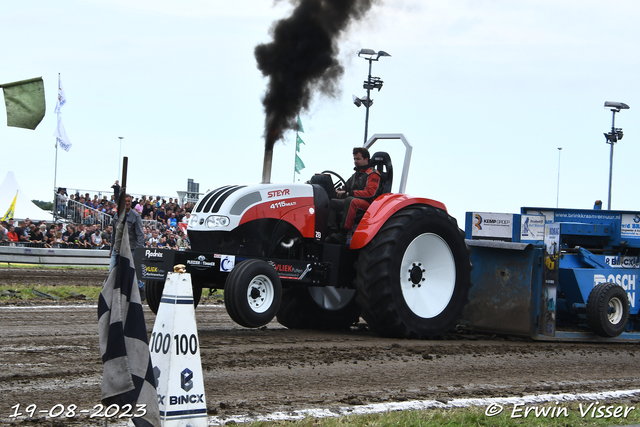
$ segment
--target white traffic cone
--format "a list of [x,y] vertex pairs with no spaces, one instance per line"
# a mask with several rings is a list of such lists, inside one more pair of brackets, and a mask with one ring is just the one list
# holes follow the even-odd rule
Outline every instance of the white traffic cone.
[[207,426],[207,411],[198,337],[193,300],[193,293],[190,274],[168,272],[149,346],[157,385],[158,401],[162,426]]

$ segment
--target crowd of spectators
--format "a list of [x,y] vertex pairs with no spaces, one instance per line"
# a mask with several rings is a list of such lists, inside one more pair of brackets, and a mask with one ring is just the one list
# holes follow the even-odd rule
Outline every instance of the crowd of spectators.
[[[32,222],[29,218],[17,222],[13,219],[0,222],[0,244],[50,248],[111,249],[113,225],[110,219],[118,212],[114,195],[111,198],[77,194],[68,196],[63,192],[57,201],[58,213],[62,219],[78,218],[67,213],[71,209],[84,211],[80,217],[73,222],[49,224],[45,221]],[[142,216],[145,235],[145,246],[181,250],[190,249],[190,244],[186,230],[193,204],[189,203],[178,206],[178,199],[169,198],[168,202],[159,196],[154,199],[144,196],[134,199],[131,206]],[[101,212],[101,218],[107,218],[107,221],[97,221],[93,212]]]
[[0,222],[0,240],[3,244],[50,248],[73,248],[96,249],[110,249],[111,224],[102,229],[101,223],[92,225],[78,224],[49,224],[45,221],[33,222],[29,218],[17,222],[13,219]]

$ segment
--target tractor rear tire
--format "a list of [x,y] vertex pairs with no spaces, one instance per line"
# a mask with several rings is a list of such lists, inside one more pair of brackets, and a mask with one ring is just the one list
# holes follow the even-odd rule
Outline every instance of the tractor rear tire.
[[590,293],[587,302],[587,318],[589,326],[597,335],[610,338],[619,336],[626,328],[630,312],[630,309],[627,294],[622,287],[614,283],[602,283],[595,286]]
[[468,293],[471,286],[470,277],[471,264],[463,233],[458,227],[455,219],[448,215],[446,211],[426,205],[412,205],[393,214],[368,244],[362,249],[356,264],[357,274],[356,284],[358,305],[362,308],[362,317],[373,331],[385,337],[431,339],[442,335],[454,326],[461,317],[463,308],[468,302]]
[[345,330],[359,320],[360,310],[356,303],[355,291],[348,289],[341,289],[333,287],[294,287],[283,289],[282,302],[276,318],[279,323],[291,329]]
[[[145,291],[148,305],[151,311],[155,314],[157,314],[162,296],[165,282],[158,280],[147,280],[145,286]],[[193,291],[194,307],[197,307],[200,301],[202,292],[202,288],[193,286]]]
[[282,286],[277,273],[274,268],[265,261],[250,258],[237,264],[227,278],[224,290],[224,299],[228,314],[237,323],[244,327],[255,328],[263,326],[270,322],[276,315],[280,306],[282,295]]

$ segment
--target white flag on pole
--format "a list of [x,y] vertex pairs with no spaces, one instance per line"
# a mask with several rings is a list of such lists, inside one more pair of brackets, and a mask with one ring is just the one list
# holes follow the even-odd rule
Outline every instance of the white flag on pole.
[[58,92],[58,98],[56,106],[54,110],[56,114],[60,114],[61,113],[61,109],[66,103],[66,97],[59,77]]
[[57,142],[61,148],[68,152],[72,145],[67,137],[66,132],[62,123],[60,114],[57,117],[57,127],[54,135],[57,139]]

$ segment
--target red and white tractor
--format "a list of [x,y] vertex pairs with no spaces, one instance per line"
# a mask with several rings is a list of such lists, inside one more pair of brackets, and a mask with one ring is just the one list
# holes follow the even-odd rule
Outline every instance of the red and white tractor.
[[[471,266],[464,234],[441,202],[404,194],[412,148],[402,134],[373,135],[365,145],[368,149],[379,139],[400,139],[405,145],[406,153],[398,193],[391,192],[393,169],[389,155],[383,151],[371,155],[371,164],[380,172],[385,190],[369,207],[344,245],[326,242],[330,198],[322,187],[315,184],[278,184],[232,185],[217,188],[201,198],[193,210],[187,229],[192,249],[186,252],[147,250],[138,261],[138,272],[147,282],[147,296],[150,307],[156,312],[162,295],[163,278],[174,263],[184,263],[192,277],[196,305],[203,288],[224,289],[224,301],[230,317],[244,327],[261,327],[276,318],[279,323],[290,328],[344,329],[363,318],[371,329],[382,336],[425,339],[442,335],[456,324],[468,299]],[[325,172],[336,177],[336,188],[345,182],[340,176],[330,171]]]

